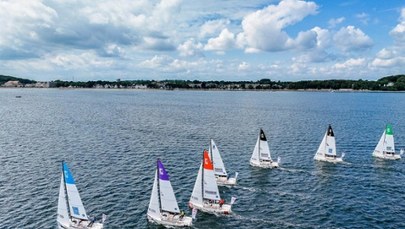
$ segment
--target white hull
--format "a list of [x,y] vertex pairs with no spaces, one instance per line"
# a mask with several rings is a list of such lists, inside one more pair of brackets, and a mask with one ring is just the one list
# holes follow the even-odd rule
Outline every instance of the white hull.
[[154,223],[165,226],[172,227],[187,227],[192,226],[192,218],[187,216],[185,216],[182,218],[181,219],[179,215],[173,215],[163,216],[159,218],[153,217],[149,215],[147,217],[149,222]]
[[91,222],[87,221],[83,221],[79,224],[73,223],[72,222],[69,224],[64,224],[58,221],[58,228],[61,229],[103,229],[103,224],[96,222],[89,226],[87,225]]
[[191,208],[195,208],[199,210],[207,213],[218,214],[230,214],[232,213],[231,208],[232,206],[228,204],[224,204],[221,206],[218,204],[198,204],[189,202],[189,207]]
[[274,161],[266,161],[258,162],[250,160],[250,165],[253,166],[263,168],[277,168],[279,167],[279,163]]
[[375,157],[382,159],[393,160],[397,160],[401,159],[401,156],[398,154],[390,154],[382,153],[379,151],[374,151],[372,155]]
[[223,177],[217,177],[216,179],[218,186],[233,186],[237,184],[235,183],[237,183],[235,178],[234,177],[227,179],[229,178]]
[[326,157],[322,155],[316,155],[314,158],[314,160],[325,162],[335,163],[339,163],[343,162],[343,158],[341,157]]

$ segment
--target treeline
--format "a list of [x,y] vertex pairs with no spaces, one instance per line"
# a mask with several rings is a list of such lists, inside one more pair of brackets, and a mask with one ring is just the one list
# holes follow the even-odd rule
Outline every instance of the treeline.
[[[104,81],[100,80],[96,81],[89,81],[85,82],[81,81],[64,81],[58,80],[50,82],[50,87],[67,88],[67,87],[80,88],[135,88],[164,89],[168,90],[177,89],[197,89],[236,90],[337,90],[341,89],[356,90],[370,90],[393,91],[405,91],[405,75],[394,75],[381,78],[375,81],[363,80],[309,80],[292,82],[288,81],[273,81],[269,79],[263,79],[256,81],[210,81],[188,80],[164,80],[160,81],[152,80],[128,80]],[[36,81],[9,76],[0,75],[0,85],[8,81],[18,81],[23,84],[35,83]]]
[[66,87],[89,88],[101,87],[102,88],[132,88],[138,85],[142,85],[147,88],[156,89],[201,89],[246,90],[281,90],[286,89],[293,90],[297,90],[301,89],[306,90],[337,90],[341,89],[362,90],[402,91],[405,91],[405,75],[396,75],[384,77],[376,81],[362,80],[310,80],[293,82],[285,81],[273,81],[269,79],[263,79],[256,81],[210,81],[188,80],[164,80],[160,81],[152,80],[127,80],[123,81],[119,80],[115,81],[89,81],[85,82],[63,81],[58,80],[53,82],[54,87]]
[[18,81],[23,84],[30,84],[35,83],[37,82],[32,80],[20,78],[11,76],[1,75],[0,76],[0,85],[1,85],[9,81]]

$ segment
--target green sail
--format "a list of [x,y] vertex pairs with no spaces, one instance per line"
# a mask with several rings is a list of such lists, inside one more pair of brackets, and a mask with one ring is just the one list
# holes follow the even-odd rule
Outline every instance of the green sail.
[[389,124],[387,124],[386,129],[386,134],[389,135],[393,135],[392,126]]

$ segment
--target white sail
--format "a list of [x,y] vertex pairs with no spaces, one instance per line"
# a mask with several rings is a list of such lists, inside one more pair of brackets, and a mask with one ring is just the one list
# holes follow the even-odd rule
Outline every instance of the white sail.
[[158,192],[157,181],[157,170],[155,173],[155,177],[152,190],[150,201],[148,209],[148,215],[154,218],[159,218],[160,216],[160,209]]
[[385,139],[385,151],[388,152],[395,153],[394,138],[392,132],[391,134],[387,133]]
[[318,154],[324,156],[326,151],[326,142],[327,134],[326,132],[318,148],[317,153]]
[[331,126],[329,124],[329,126],[320,145],[318,149],[317,154],[320,154],[324,156],[326,155],[331,156],[336,156],[336,143],[334,135],[334,133]]
[[163,211],[167,211],[173,213],[180,213],[177,201],[170,181],[169,176],[160,160],[158,160],[159,182],[160,199],[161,203],[161,207]]
[[383,133],[375,149],[375,151],[377,151],[381,153],[386,152],[395,153],[395,149],[393,133],[392,128],[390,124],[387,124],[386,128]]
[[335,137],[333,136],[327,136],[326,139],[326,149],[325,154],[331,155],[332,156],[336,156],[336,144]]
[[260,162],[259,157],[259,149],[260,139],[260,135],[258,138],[255,146],[251,157],[251,161],[258,162]]
[[215,200],[220,200],[220,197],[218,188],[214,172],[214,168],[208,153],[205,149],[204,154],[203,163],[203,195],[204,199]]
[[260,131],[253,153],[251,157],[251,160],[254,161],[259,162],[263,160],[272,160],[271,158],[270,151],[266,136],[265,135],[263,130],[261,128]]
[[375,151],[380,152],[378,153],[382,153],[385,149],[384,143],[386,134],[385,133],[385,129],[375,149]]
[[214,140],[211,139],[210,145],[209,154],[213,163],[215,175],[222,176],[227,176],[227,174],[222,158],[218,149],[214,141]]
[[66,163],[63,163],[63,165],[64,179],[67,192],[68,200],[70,211],[70,217],[80,219],[84,220],[88,220],[88,218],[84,207],[82,202],[73,177]]
[[70,222],[70,221],[67,204],[66,193],[64,182],[63,174],[61,174],[61,180],[59,194],[58,202],[57,217],[57,221],[62,224],[64,225],[68,225]]
[[203,202],[202,189],[202,163],[199,169],[197,177],[193,190],[190,200],[191,203],[196,204],[201,204],[201,206]]

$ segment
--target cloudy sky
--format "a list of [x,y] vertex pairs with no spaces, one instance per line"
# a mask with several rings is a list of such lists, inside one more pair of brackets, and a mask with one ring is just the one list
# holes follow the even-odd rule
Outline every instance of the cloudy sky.
[[0,74],[17,76],[39,80],[75,80],[158,79],[241,80],[255,80],[268,77],[273,80],[334,79],[377,79],[382,76],[405,73],[405,2],[401,0],[378,1],[350,0],[345,1],[315,0],[311,1],[289,0],[201,0],[68,0],[0,0]]

